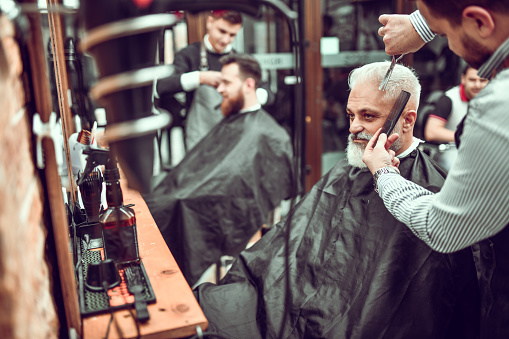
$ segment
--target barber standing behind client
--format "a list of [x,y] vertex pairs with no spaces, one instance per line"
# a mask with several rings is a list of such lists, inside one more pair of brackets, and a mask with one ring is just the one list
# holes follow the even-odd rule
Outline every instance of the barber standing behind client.
[[[461,83],[445,92],[443,96],[438,99],[435,106],[435,110],[430,114],[426,122],[424,133],[426,141],[439,143],[455,143],[455,133],[458,128],[460,134],[463,125],[462,122],[467,113],[469,101],[481,91],[489,81],[477,75],[477,70],[467,65],[462,72]],[[448,149],[441,151],[435,159],[448,171],[449,171],[457,155],[457,148],[453,145],[448,145]]]
[[[242,16],[240,12],[224,10],[211,11],[207,18],[206,25],[207,32],[202,41],[193,43],[176,53],[174,61],[175,73],[168,78],[158,79],[156,88],[159,95],[167,93],[174,94],[181,92],[186,92],[186,111],[187,115],[185,132],[186,132],[185,142],[187,151],[194,147],[223,117],[219,108],[221,97],[215,89],[221,80],[221,70],[222,66],[219,60],[222,56],[235,52],[231,46],[242,26]],[[261,89],[257,92],[261,105],[266,104],[268,97],[267,90]]]
[[222,98],[222,110],[224,117],[183,159],[178,165],[166,173],[151,193],[143,196],[160,231],[189,284],[194,285],[209,266],[217,262],[223,255],[236,256],[245,248],[249,241],[267,222],[267,216],[283,200],[291,198],[294,193],[293,183],[293,151],[290,135],[275,119],[262,109],[257,99],[256,91],[261,79],[261,67],[253,56],[242,54],[231,54],[221,58],[222,74],[217,90]]
[[206,21],[206,28],[207,32],[202,41],[193,43],[176,53],[174,61],[175,73],[168,78],[158,79],[157,84],[157,92],[160,96],[165,93],[175,94],[181,92],[186,92],[186,101],[185,105],[187,115],[186,128],[186,147],[189,151],[222,117],[220,110],[204,112],[194,117],[189,113],[198,88],[201,88],[198,100],[200,104],[212,107],[220,103],[222,99],[215,90],[221,79],[221,70],[222,66],[219,60],[222,56],[232,52],[233,48],[231,44],[242,27],[242,16],[240,12],[221,10],[211,12]]
[[[394,128],[402,136],[390,147],[401,161],[400,169],[404,177],[433,191],[439,191],[444,181],[445,173],[418,148],[420,140],[413,137],[421,87],[413,71],[402,65],[396,65],[387,91],[381,92],[378,88],[389,66],[390,62],[377,62],[357,68],[348,77],[349,95],[346,105],[350,128],[346,158],[340,161],[304,196],[290,213],[292,217],[277,223],[253,246],[241,252],[224,278],[217,284],[207,283],[195,288],[195,294],[209,322],[207,332],[225,338],[258,338],[405,339],[478,339],[478,297],[477,277],[469,248],[449,255],[437,253],[420,241],[388,212],[382,201],[372,189],[371,174],[362,160],[366,145],[378,128],[383,125],[402,89],[412,94]],[[285,298],[286,274],[291,277],[291,297]],[[291,245],[285,255],[286,229],[291,229]],[[224,68],[225,80],[235,74],[234,68]]]
[[418,50],[428,40],[433,38],[433,32],[447,37],[450,49],[463,58],[471,66],[477,69],[480,77],[491,79],[488,84],[469,104],[469,109],[459,141],[458,155],[440,193],[433,193],[401,177],[398,172],[399,160],[390,155],[387,149],[398,137],[395,133],[389,137],[382,133],[375,145],[379,131],[371,139],[364,154],[363,160],[374,175],[379,194],[391,214],[404,223],[421,239],[438,252],[454,252],[479,242],[481,259],[479,264],[481,299],[481,338],[509,338],[509,226],[509,175],[507,171],[509,163],[509,68],[509,1],[505,0],[421,0],[416,3],[420,11],[407,16],[381,16],[380,21],[385,27],[380,27],[379,34],[384,36],[387,54],[397,54]]

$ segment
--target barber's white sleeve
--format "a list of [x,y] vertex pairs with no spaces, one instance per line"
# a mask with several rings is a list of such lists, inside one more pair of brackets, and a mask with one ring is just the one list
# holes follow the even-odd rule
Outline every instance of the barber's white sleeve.
[[409,17],[412,24],[419,35],[423,40],[423,41],[427,43],[433,40],[436,35],[431,31],[426,21],[422,15],[421,15],[419,10],[417,10],[412,13],[411,13]]
[[180,79],[183,90],[187,92],[190,91],[194,90],[198,88],[200,84],[199,73],[199,71],[192,71],[194,72],[185,73],[181,75],[181,79]]

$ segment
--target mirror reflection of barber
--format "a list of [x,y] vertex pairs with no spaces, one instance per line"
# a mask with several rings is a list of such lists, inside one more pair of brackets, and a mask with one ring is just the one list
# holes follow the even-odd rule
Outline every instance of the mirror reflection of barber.
[[[221,96],[215,91],[221,80],[221,64],[219,60],[222,56],[232,53],[236,53],[232,45],[243,24],[243,18],[240,12],[225,10],[216,10],[210,12],[206,20],[206,33],[202,41],[195,42],[177,52],[173,61],[174,69],[174,74],[169,77],[158,79],[155,86],[156,92],[154,97],[159,98],[169,95],[185,92],[185,138],[186,152],[192,148],[223,118],[220,109]],[[261,105],[267,104],[273,95],[268,92],[268,86],[263,86],[267,88],[259,88],[257,92],[258,100]],[[165,108],[163,102],[166,100],[161,100],[162,108]]]

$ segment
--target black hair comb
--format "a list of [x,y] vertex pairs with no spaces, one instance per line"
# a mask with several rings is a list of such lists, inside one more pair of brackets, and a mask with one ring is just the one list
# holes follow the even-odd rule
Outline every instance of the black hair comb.
[[393,130],[403,111],[411,95],[409,92],[402,90],[400,94],[394,104],[383,126],[380,134],[383,133],[387,134],[388,137]]

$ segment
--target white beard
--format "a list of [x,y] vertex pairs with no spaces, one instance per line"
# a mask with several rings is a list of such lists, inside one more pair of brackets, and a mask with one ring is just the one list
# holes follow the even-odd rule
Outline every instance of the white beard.
[[[365,150],[366,144],[357,143],[353,142],[354,136],[356,134],[351,133],[348,138],[347,153],[347,159],[350,166],[358,168],[366,168],[367,166],[362,160],[363,155]],[[357,134],[356,138],[370,140],[371,136],[367,133],[361,132]]]
[[[367,143],[356,143],[352,141],[355,139],[363,139],[369,141],[372,137],[372,135],[365,132],[360,132],[356,134],[351,133],[348,138],[347,153],[347,158],[349,165],[360,169],[367,168],[367,166],[362,160]],[[401,136],[391,145],[390,149],[396,152],[402,147],[402,140],[400,131],[397,125],[392,133],[397,133]]]

